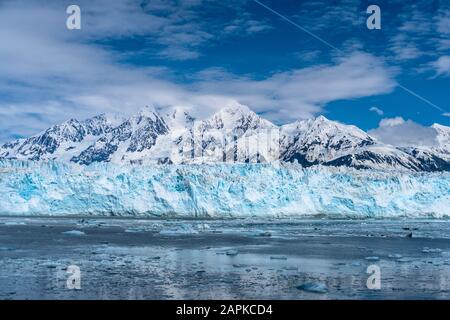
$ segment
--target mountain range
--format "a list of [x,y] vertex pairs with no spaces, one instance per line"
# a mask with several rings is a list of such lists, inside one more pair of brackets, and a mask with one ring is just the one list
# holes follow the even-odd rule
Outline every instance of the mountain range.
[[436,145],[428,147],[411,146],[407,147],[397,147],[383,143],[355,126],[332,121],[322,116],[315,118],[278,126],[262,118],[246,106],[235,104],[224,108],[205,120],[197,120],[181,108],[175,108],[171,113],[162,115],[156,108],[146,107],[127,119],[104,114],[82,121],[72,119],[51,127],[34,136],[9,142],[0,147],[0,159],[13,159],[39,161],[50,160],[69,161],[85,166],[96,162],[177,164],[235,162],[239,163],[296,162],[305,167],[321,164],[328,166],[345,166],[360,169],[402,170],[415,171],[450,171],[450,127],[437,124],[432,126],[436,131]]

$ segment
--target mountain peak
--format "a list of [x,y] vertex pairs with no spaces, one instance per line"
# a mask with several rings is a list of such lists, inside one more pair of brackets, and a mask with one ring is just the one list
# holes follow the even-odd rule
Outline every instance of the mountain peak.
[[141,117],[154,118],[154,117],[159,115],[159,113],[157,109],[153,106],[150,106],[146,105],[146,106],[142,108],[138,111],[137,115]]
[[195,118],[190,115],[186,108],[182,107],[175,107],[171,112],[166,115],[166,121],[169,127],[173,129],[175,128],[179,129],[183,128],[190,127],[192,126],[195,120]]
[[255,113],[246,106],[235,102],[229,104],[220,110],[219,109],[219,113],[239,114],[249,114],[249,113],[253,114]]
[[445,126],[437,123],[434,123],[431,127],[435,129],[436,130],[445,131],[450,132],[450,128],[449,126]]
[[385,145],[357,127],[330,120],[321,115],[313,119],[298,121],[281,127],[278,135],[266,130],[279,129],[274,124],[262,118],[246,106],[236,102],[228,104],[208,119],[195,122],[184,107],[170,108],[168,114],[161,115],[155,107],[146,106],[126,120],[104,114],[81,121],[71,119],[32,137],[7,144],[0,148],[0,158],[36,160],[53,160],[71,161],[81,164],[89,164],[95,162],[110,162],[124,163],[136,161],[154,161],[158,163],[189,163],[199,161],[222,162],[230,157],[238,162],[271,161],[298,162],[305,166],[320,164],[336,166],[350,166],[358,168],[405,168],[409,170],[428,170],[433,171],[450,170],[450,155],[449,150],[450,128],[436,123],[432,126],[437,132],[439,147],[428,150],[403,150]]
[[238,103],[231,103],[217,112],[209,119],[204,121],[206,125],[219,129],[225,128],[226,129],[237,129],[241,130],[245,132],[249,129],[264,128],[271,128],[275,126],[271,122],[260,117],[246,106]]
[[315,120],[315,121],[320,122],[331,122],[331,120],[330,120],[324,116],[322,115],[320,115],[316,117]]

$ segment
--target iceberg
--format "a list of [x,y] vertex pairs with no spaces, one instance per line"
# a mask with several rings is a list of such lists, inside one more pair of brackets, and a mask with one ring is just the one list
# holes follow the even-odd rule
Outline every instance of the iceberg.
[[400,217],[423,218],[444,218],[450,216],[450,172],[414,173],[368,170],[357,170],[352,168],[317,166],[306,168],[293,164],[243,164],[143,165],[124,165],[108,163],[98,163],[87,166],[72,163],[5,160],[0,162],[0,215],[60,216],[69,215],[94,216],[118,216],[180,218],[302,217],[321,216],[343,218],[395,218]]

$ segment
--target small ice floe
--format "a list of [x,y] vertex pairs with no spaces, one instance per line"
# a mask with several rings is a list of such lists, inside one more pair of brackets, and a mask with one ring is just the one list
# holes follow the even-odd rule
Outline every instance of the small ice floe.
[[224,253],[228,256],[234,256],[238,255],[239,252],[236,250],[229,250]]
[[192,227],[192,225],[188,224],[183,224],[171,229],[161,230],[159,233],[159,234],[164,235],[171,235],[169,236],[177,235],[196,234],[198,234],[198,230]]
[[389,254],[388,257],[392,259],[398,259],[402,258],[402,255],[398,254]]
[[41,265],[44,266],[50,269],[56,269],[58,266],[59,265],[54,263],[48,262],[44,263]]
[[23,222],[9,221],[7,222],[5,222],[4,225],[9,226],[25,225],[27,223]]
[[258,230],[260,231],[256,231],[254,234],[255,236],[260,237],[271,237],[272,235],[273,234],[269,231],[264,231]]
[[327,287],[324,283],[314,282],[308,282],[310,283],[305,283],[296,287],[299,290],[315,293],[326,293],[328,292],[328,288]]
[[244,268],[249,267],[247,265],[243,264],[233,264],[232,266],[235,268]]
[[127,233],[135,233],[144,232],[146,231],[145,227],[132,227],[125,229],[124,232]]
[[285,256],[270,256],[270,259],[273,260],[287,260],[287,257]]
[[362,263],[357,261],[353,262],[351,264],[352,267],[358,267],[362,265]]
[[430,248],[426,247],[422,249],[422,253],[442,253],[442,250],[438,248]]
[[209,224],[205,223],[199,223],[196,225],[196,229],[199,231],[205,231],[210,229],[211,228]]
[[63,234],[73,236],[82,236],[86,234],[82,231],[76,230],[70,230],[72,231],[66,231],[61,233]]
[[285,270],[290,271],[298,271],[299,268],[298,267],[290,266],[286,266],[282,268]]
[[396,262],[403,263],[408,263],[413,261],[413,259],[409,258],[402,257],[397,259],[396,258]]
[[370,257],[366,257],[365,260],[370,261],[378,261],[380,260],[379,257],[375,256],[368,256]]

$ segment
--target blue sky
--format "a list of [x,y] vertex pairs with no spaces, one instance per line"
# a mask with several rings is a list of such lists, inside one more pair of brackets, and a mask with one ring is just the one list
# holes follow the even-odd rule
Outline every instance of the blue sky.
[[[209,0],[154,0],[41,1],[1,0],[0,5],[0,132],[0,141],[31,135],[70,117],[81,119],[104,112],[131,114],[145,105],[155,105],[163,110],[175,106],[187,107],[196,117],[202,118],[235,101],[245,104],[258,113],[279,124],[322,114],[331,119],[358,126],[375,134],[387,123],[398,125],[398,134],[411,136],[411,131],[426,135],[428,127],[435,122],[450,126],[450,3],[446,1],[367,1],[351,0],[327,1],[259,0],[264,4],[338,48],[334,50],[276,15],[252,0],[215,1]],[[81,8],[82,30],[66,30],[66,6],[76,4]],[[381,8],[382,30],[368,30],[366,26],[366,7],[375,3]],[[433,106],[403,90],[400,84],[431,102]]]

